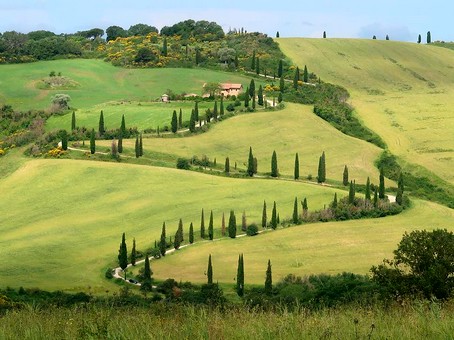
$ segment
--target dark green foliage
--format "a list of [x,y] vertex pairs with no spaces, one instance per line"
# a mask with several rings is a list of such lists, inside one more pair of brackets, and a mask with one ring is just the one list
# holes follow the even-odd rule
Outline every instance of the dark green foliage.
[[276,34],[276,38],[279,38],[280,36],[279,31],[277,31]]
[[146,47],[141,47],[137,52],[136,57],[135,55],[134,60],[136,63],[140,63],[145,64],[147,63],[156,61],[157,57],[153,51],[151,49]]
[[257,56],[256,58],[255,69],[256,74],[259,75],[260,73],[260,60]]
[[76,129],[76,117],[75,112],[74,110],[72,114],[71,127],[71,131],[77,130]]
[[258,164],[257,159],[255,156],[253,159],[253,173],[256,174],[257,174],[257,168]]
[[283,63],[282,58],[280,61],[279,59],[278,72],[278,77],[281,78],[283,74]]
[[265,286],[265,294],[270,295],[271,295],[273,287],[272,286],[272,274],[271,263],[269,259],[268,262],[266,273]]
[[369,201],[371,200],[371,192],[370,181],[369,176],[367,179],[365,191],[365,199]]
[[404,181],[402,172],[399,173],[398,184],[398,188],[401,189],[402,193],[403,193],[405,189],[404,185]]
[[375,34],[374,36],[373,34],[373,38],[371,39],[376,40],[377,39]]
[[68,144],[68,135],[66,130],[62,130],[61,132],[61,136],[62,150],[67,150]]
[[252,98],[252,109],[255,110],[256,106],[256,97],[254,93],[254,96]]
[[451,296],[454,289],[454,234],[444,229],[438,229],[433,231],[419,230],[412,231],[410,234],[405,233],[396,250],[394,250],[394,260],[388,260],[385,259],[381,265],[372,267],[373,280],[388,289],[389,294],[408,295],[420,294],[429,299],[434,297],[440,299],[445,299]]
[[184,240],[183,223],[181,217],[179,220],[178,230],[180,242],[182,243]]
[[278,103],[281,103],[283,99],[282,92],[279,92],[278,97]]
[[176,110],[174,110],[172,115],[171,124],[171,131],[174,133],[176,133],[178,129],[178,122]]
[[348,200],[349,204],[354,204],[355,202],[355,185],[353,181],[350,181],[349,193]]
[[307,200],[305,197],[304,199],[301,203],[302,205],[303,215],[303,219],[305,219],[307,217],[308,213],[308,205]]
[[253,223],[249,225],[246,230],[246,235],[250,236],[254,236],[258,234],[258,226],[254,223]]
[[348,169],[347,165],[345,165],[343,173],[343,185],[346,186],[349,184],[349,178]]
[[199,114],[198,103],[196,100],[194,110],[194,115],[196,123],[198,120],[199,122]]
[[323,34],[323,38],[326,38],[326,31],[324,31]]
[[189,129],[191,133],[193,133],[195,132],[196,120],[197,122],[195,115],[195,110],[193,109],[191,113],[189,124]]
[[213,271],[212,264],[211,255],[210,253],[208,261],[207,274],[207,283],[209,284],[213,284]]
[[193,224],[191,221],[189,229],[189,242],[190,244],[194,243],[194,235]]
[[125,37],[127,36],[127,32],[121,27],[117,26],[109,26],[106,30],[106,34],[107,36],[106,41],[109,41],[114,40],[119,37]]
[[180,248],[181,242],[179,231],[180,230],[177,230],[174,237],[174,243],[173,241],[174,247],[174,249],[178,250]]
[[379,182],[379,186],[378,195],[379,199],[384,199],[385,197],[385,185],[384,176],[384,172],[383,168],[380,168]]
[[255,97],[255,91],[256,93],[255,87],[255,83],[254,79],[251,79],[249,87],[249,95],[251,98]]
[[105,133],[104,118],[103,114],[103,110],[101,110],[99,120],[98,129],[99,133],[101,136]]
[[249,106],[249,98],[250,100],[249,93],[249,88],[247,87],[246,89],[244,103],[245,108],[248,108]]
[[300,72],[298,67],[296,67],[293,81],[293,87],[296,91],[298,88],[298,82],[300,79]]
[[244,265],[243,254],[240,254],[238,260],[237,272],[236,283],[236,289],[238,296],[242,297],[244,294]]
[[390,40],[388,35],[387,34],[385,39],[387,40]]
[[190,164],[188,160],[184,158],[178,158],[177,161],[176,167],[179,169],[189,170],[190,168]]
[[220,105],[219,115],[222,117],[224,114],[225,113],[224,110],[223,96],[221,96]]
[[195,64],[198,66],[202,61],[202,57],[201,52],[199,48],[197,48],[196,51],[195,60]]
[[221,235],[224,236],[225,236],[226,232],[225,217],[224,211],[222,215],[221,228]]
[[[122,236],[122,240],[119,248],[118,261],[120,268],[125,271],[128,265],[128,258],[127,247],[125,237],[125,233],[123,233]],[[126,271],[125,273],[125,280],[126,278]]]
[[231,210],[230,213],[228,227],[228,234],[230,238],[236,238],[237,229],[236,224],[236,218],[233,210]]
[[165,256],[166,252],[166,226],[164,221],[163,223],[162,230],[159,244],[159,248],[161,255],[161,256]]
[[374,195],[373,204],[374,208],[377,208],[378,206],[378,191],[376,187],[375,187],[374,191]]
[[317,179],[318,183],[322,183],[326,181],[326,166],[325,155],[324,150],[323,152],[319,159],[318,172],[318,174]]
[[280,88],[280,93],[283,93],[285,90],[285,83],[284,78],[282,75],[280,78],[280,83],[279,90]]
[[271,176],[273,177],[277,177],[279,176],[278,167],[277,159],[277,155],[275,151],[273,151],[271,163]]
[[143,156],[143,138],[142,133],[140,133],[139,138],[139,155],[142,156]]
[[134,237],[133,242],[133,244],[130,256],[130,262],[134,267],[136,263],[137,254],[136,247],[136,242]]
[[248,159],[248,163],[247,172],[250,177],[252,177],[255,172],[254,171],[254,158],[252,152],[252,147],[250,147]]
[[130,135],[128,134],[127,134],[125,121],[125,117],[123,113],[122,117],[121,124],[120,128],[122,136],[126,138]]
[[204,215],[204,211],[202,208],[201,215],[201,220],[200,231],[200,235],[201,239],[204,239],[205,237],[205,228]]
[[90,135],[90,150],[91,154],[94,154],[96,150],[95,139],[95,132],[93,128]]
[[276,202],[274,201],[272,212],[271,220],[270,222],[270,226],[274,229],[276,229],[278,224],[277,217],[277,215]]
[[255,61],[256,63],[256,52],[254,49],[251,62],[251,69],[253,72],[256,68]]
[[213,210],[212,212],[211,210],[210,215],[208,230],[208,236],[210,240],[213,240],[214,234],[214,229],[213,222],[214,224],[213,217]]
[[304,83],[308,83],[309,77],[307,66],[305,64],[303,74],[303,81]]
[[422,40],[421,35],[420,33],[418,36],[417,43],[420,44]]
[[118,145],[118,153],[122,153],[123,151],[123,137],[121,131],[119,132]]
[[334,197],[332,204],[332,208],[335,209],[339,206],[338,205],[337,192],[336,194],[335,192]]
[[299,179],[299,158],[298,153],[295,154],[294,171],[294,179],[297,180]]
[[141,284],[141,290],[147,291],[151,291],[152,287],[151,283],[152,281],[152,275],[153,273],[151,268],[149,259],[148,255],[145,256],[144,267],[143,276],[143,280]]
[[430,44],[431,42],[431,33],[429,30],[427,33],[427,44]]
[[241,226],[242,231],[246,232],[247,228],[247,220],[245,211],[243,211],[242,218],[242,228]]
[[295,197],[294,204],[293,212],[292,221],[294,224],[298,224],[299,223],[298,206],[298,201],[297,197]]
[[167,39],[168,38],[164,37],[162,51],[162,55],[166,57],[168,52]]
[[266,203],[264,200],[262,215],[262,228],[266,228],[267,226],[267,210]]
[[135,157],[138,158],[140,157],[140,153],[139,140],[138,136],[136,136],[135,145]]
[[263,93],[262,85],[259,85],[258,93],[257,98],[258,96],[257,103],[258,105],[263,106],[264,102]]
[[116,139],[112,140],[111,147],[111,154],[112,158],[117,159],[119,159],[117,144],[116,140],[114,140]]
[[178,128],[180,128],[180,130],[183,126],[182,110],[181,107],[179,111],[178,124]]
[[403,201],[403,193],[401,188],[398,188],[396,195],[396,203],[400,205],[402,205]]
[[230,166],[229,157],[226,157],[224,171],[227,174],[231,173],[230,172]]

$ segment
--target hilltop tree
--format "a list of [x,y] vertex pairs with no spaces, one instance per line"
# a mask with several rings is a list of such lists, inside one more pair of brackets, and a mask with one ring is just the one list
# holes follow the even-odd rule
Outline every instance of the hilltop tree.
[[277,177],[279,176],[278,167],[277,159],[277,155],[275,151],[273,151],[271,163],[271,176],[273,177]]
[[124,271],[125,275],[125,281],[126,279],[126,269],[128,265],[128,256],[126,242],[125,237],[125,233],[123,232],[122,236],[122,240],[119,248],[118,261],[120,268]]
[[90,135],[90,150],[91,154],[94,154],[96,150],[95,139],[95,132],[93,128]]
[[272,212],[272,216],[271,219],[270,224],[272,228],[272,229],[276,229],[278,224],[277,219],[277,215],[276,202],[274,201]]
[[164,221],[163,223],[162,230],[159,245],[159,249],[162,256],[165,256],[166,252],[166,226]]
[[138,136],[136,136],[135,145],[135,154],[136,158],[139,158],[140,156],[139,139]]
[[379,188],[378,195],[379,199],[384,199],[385,197],[385,186],[384,175],[383,168],[380,168],[379,183]]
[[174,133],[176,133],[178,128],[178,123],[176,110],[174,110],[172,115],[171,126],[171,131]]
[[264,201],[262,215],[262,228],[266,228],[267,226],[267,212],[266,201]]
[[231,173],[230,172],[230,166],[229,157],[226,157],[225,164],[224,172],[227,174]]
[[377,39],[375,34],[374,36],[373,34],[373,38],[371,39],[376,40]]
[[178,124],[178,128],[180,128],[180,130],[183,126],[182,110],[181,107],[179,111]]
[[300,79],[300,74],[299,67],[296,67],[293,81],[293,86],[295,90],[298,89],[298,82]]
[[236,218],[233,210],[230,211],[230,212],[228,228],[228,234],[230,238],[236,238],[237,227],[236,226]]
[[298,153],[295,154],[294,169],[294,179],[297,180],[299,179],[299,158]]
[[143,156],[143,140],[142,133],[140,133],[139,138],[139,155],[142,156]]
[[205,237],[205,231],[204,214],[204,209],[202,209],[201,214],[201,218],[200,235],[201,239],[204,239]]
[[61,132],[61,136],[62,150],[67,150],[68,144],[68,135],[66,130],[62,130]]
[[165,57],[167,57],[168,52],[167,39],[168,38],[164,37],[162,51],[162,55]]
[[389,40],[389,36],[387,34],[385,39],[388,40]]
[[134,237],[133,242],[133,244],[130,256],[130,262],[134,267],[136,263],[137,254],[136,247],[136,241]]
[[298,211],[298,201],[296,196],[294,201],[293,216],[292,221],[294,224],[298,224],[299,220]]
[[281,78],[283,74],[283,63],[282,59],[279,60],[278,69],[278,77]]
[[431,33],[429,30],[427,33],[427,44],[430,44],[431,42]]
[[220,106],[219,115],[222,117],[224,114],[225,113],[224,110],[223,96],[221,96],[220,102]]
[[265,292],[268,296],[269,295],[272,293],[272,274],[271,263],[269,259],[268,262],[266,273],[265,286]]
[[343,177],[343,185],[346,186],[349,184],[349,176],[348,169],[347,165],[344,166]]
[[193,224],[191,221],[189,229],[189,243],[192,244],[194,243],[194,235]]
[[128,135],[126,131],[125,118],[124,113],[122,116],[121,124],[120,128],[122,136],[128,138],[129,135]]
[[276,38],[279,38],[280,36],[279,31],[277,31],[276,34]]
[[244,265],[243,254],[240,254],[238,260],[237,274],[236,281],[236,289],[238,296],[242,297],[244,294]]
[[214,235],[213,218],[213,212],[211,209],[210,216],[208,230],[208,235],[210,240],[213,240]]
[[123,151],[123,144],[122,146],[123,140],[123,136],[121,130],[119,131],[118,146],[118,153],[122,153]]
[[103,110],[101,110],[99,120],[98,129],[99,133],[101,136],[104,135],[105,131],[104,121]]
[[252,148],[251,146],[249,152],[248,163],[247,172],[250,177],[252,177],[254,173],[254,158],[252,152]]
[[324,31],[323,34],[323,38],[326,38],[326,31]]
[[365,199],[368,201],[372,200],[371,199],[371,194],[370,181],[369,176],[367,179],[365,193]]
[[243,211],[242,218],[242,231],[246,232],[245,231],[247,230],[247,220],[245,211]]
[[263,92],[262,85],[259,85],[258,93],[257,97],[258,97],[257,101],[258,105],[263,106],[264,102]]
[[318,183],[322,183],[326,181],[326,166],[325,155],[324,150],[323,152],[319,159],[318,174],[317,179]]
[[308,78],[309,78],[307,66],[305,64],[303,74],[303,81],[304,83],[308,83]]
[[212,264],[211,255],[210,253],[208,261],[207,276],[207,283],[209,284],[213,284],[213,271]]
[[256,61],[256,52],[254,49],[253,52],[251,64],[251,70],[254,71],[256,67],[255,63]]
[[224,211],[222,215],[221,228],[221,235],[224,236],[225,236],[226,232],[225,216]]
[[349,194],[349,198],[348,200],[349,204],[354,204],[355,198],[355,185],[353,181],[350,181]]
[[417,43],[420,44],[422,40],[421,34],[418,35]]
[[[280,84],[279,89],[281,95],[285,90],[285,83],[283,75],[280,78]],[[279,104],[281,101],[283,100],[279,101]]]
[[127,36],[127,32],[122,27],[118,26],[110,26],[106,29],[106,34],[107,36],[106,40],[107,42],[113,40],[114,40],[119,37],[125,37]]
[[71,131],[75,131],[76,129],[76,117],[75,112],[74,110],[72,114],[71,127]]
[[143,280],[140,290],[151,291],[152,287],[151,284],[152,280],[152,276],[153,272],[152,272],[148,255],[146,253],[144,264]]

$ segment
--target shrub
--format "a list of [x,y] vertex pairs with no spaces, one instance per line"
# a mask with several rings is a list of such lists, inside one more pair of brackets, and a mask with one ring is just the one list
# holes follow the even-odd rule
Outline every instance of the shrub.
[[108,279],[112,279],[113,277],[113,273],[112,275],[113,270],[112,268],[108,268],[105,273],[105,277]]
[[253,236],[258,234],[258,226],[254,223],[253,223],[249,225],[246,230],[246,234],[249,236]]
[[189,170],[190,169],[190,165],[188,160],[184,158],[178,158],[176,166],[179,169]]

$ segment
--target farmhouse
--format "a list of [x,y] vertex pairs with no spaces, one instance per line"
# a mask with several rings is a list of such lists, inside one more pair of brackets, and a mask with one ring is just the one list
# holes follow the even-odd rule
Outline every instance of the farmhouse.
[[243,89],[243,88],[242,84],[222,83],[220,84],[221,90],[221,95],[225,97],[230,96],[238,96],[241,92]]

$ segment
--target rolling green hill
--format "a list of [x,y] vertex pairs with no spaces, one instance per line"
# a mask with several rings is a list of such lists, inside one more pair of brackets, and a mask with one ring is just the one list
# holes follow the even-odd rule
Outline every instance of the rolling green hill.
[[454,185],[454,174],[452,170],[454,163],[454,81],[454,51],[433,46],[389,41],[349,39],[291,39],[278,39],[278,41],[285,54],[300,66],[307,65],[310,71],[314,72],[324,80],[347,87],[351,94],[351,101],[360,117],[368,127],[378,133],[385,141],[392,152],[409,162],[416,163],[428,169],[450,183]]

